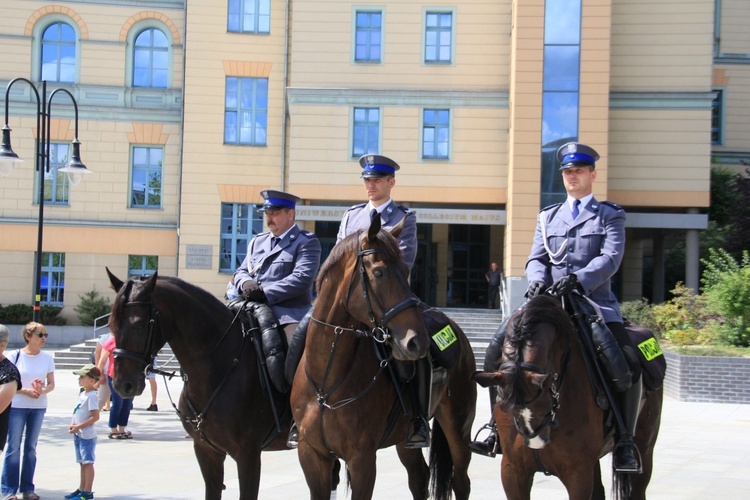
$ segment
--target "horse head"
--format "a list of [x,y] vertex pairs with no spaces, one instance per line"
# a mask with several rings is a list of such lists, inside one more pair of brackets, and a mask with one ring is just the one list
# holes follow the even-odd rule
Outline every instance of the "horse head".
[[[422,315],[419,310],[419,301],[411,291],[408,280],[409,270],[403,261],[397,238],[403,226],[403,221],[389,230],[382,230],[380,213],[376,213],[368,230],[352,234],[336,245],[321,269],[318,279],[318,301],[326,292],[335,295],[334,303],[342,305],[344,310],[357,321],[368,326],[373,337],[380,342],[386,342],[392,346],[393,357],[398,360],[415,360],[426,356],[429,345],[429,340]],[[335,314],[332,306],[326,314]],[[347,273],[349,277],[348,285],[345,285]]]
[[517,431],[523,438],[526,445],[534,449],[541,449],[549,443],[551,430],[558,425],[555,418],[559,403],[559,393],[570,355],[569,338],[573,329],[570,320],[557,299],[550,296],[539,296],[530,300],[523,309],[519,310],[510,318],[503,345],[503,352],[497,372],[476,372],[472,378],[484,387],[496,386],[498,392],[496,404],[501,411],[512,416]]
[[152,295],[157,283],[157,273],[142,281],[133,279],[123,282],[106,269],[112,286],[117,293],[109,320],[109,327],[115,339],[116,347],[113,353],[116,360],[113,381],[114,388],[123,398],[130,398],[142,393],[145,387],[145,374],[159,350],[165,343],[158,325],[158,313],[153,304]]

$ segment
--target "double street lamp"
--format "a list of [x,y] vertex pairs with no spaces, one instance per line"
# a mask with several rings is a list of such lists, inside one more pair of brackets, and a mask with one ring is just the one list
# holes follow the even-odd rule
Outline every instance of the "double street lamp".
[[50,173],[50,139],[51,129],[50,118],[53,98],[59,93],[67,94],[73,103],[75,115],[75,134],[71,144],[69,158],[65,167],[57,170],[67,174],[71,185],[78,185],[85,174],[90,172],[82,162],[80,156],[80,142],[78,138],[78,106],[73,94],[64,88],[55,89],[47,96],[47,81],[41,81],[41,94],[33,83],[28,79],[20,77],[12,80],[7,85],[5,97],[5,124],[2,130],[2,142],[0,146],[0,174],[6,176],[10,174],[17,163],[23,162],[13,150],[11,144],[9,121],[9,97],[12,86],[17,82],[22,81],[29,85],[36,99],[37,106],[36,115],[37,120],[35,145],[36,163],[36,171],[38,172],[39,192],[38,234],[35,261],[33,320],[39,322],[40,306],[42,295],[42,261],[43,219],[45,195],[45,174]]

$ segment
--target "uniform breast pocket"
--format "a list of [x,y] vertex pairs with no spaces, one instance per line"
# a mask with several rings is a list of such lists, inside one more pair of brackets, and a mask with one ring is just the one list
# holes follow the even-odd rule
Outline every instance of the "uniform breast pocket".
[[279,277],[284,277],[291,273],[294,267],[294,256],[291,254],[286,252],[282,252],[275,257],[271,266],[271,272],[274,276]]
[[550,251],[554,254],[564,245],[567,240],[568,236],[566,227],[547,227],[547,242]]
[[606,235],[605,227],[598,226],[589,226],[582,228],[579,232],[579,236],[581,239],[581,247],[586,250],[588,254],[599,255],[603,241]]

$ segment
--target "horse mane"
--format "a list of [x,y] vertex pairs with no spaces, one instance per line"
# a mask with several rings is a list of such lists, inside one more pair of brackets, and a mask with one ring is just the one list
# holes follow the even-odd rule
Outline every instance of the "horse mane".
[[[358,231],[348,235],[334,246],[328,257],[321,266],[315,284],[316,294],[319,294],[321,287],[328,272],[348,256],[352,251],[356,254],[358,247],[358,239],[362,237],[364,231]],[[389,263],[395,262],[401,266],[403,266],[402,270],[408,277],[408,269],[403,262],[401,250],[397,240],[392,236],[388,230],[381,229],[377,235],[378,242],[377,246],[382,260]]]
[[[217,304],[225,308],[223,303],[212,294],[202,288],[176,277],[159,275],[157,277],[157,286],[172,286],[182,290],[187,294],[195,297],[198,302],[207,306],[213,304]],[[124,313],[125,306],[130,300],[133,288],[145,282],[148,277],[128,279],[117,294],[114,300],[109,321],[110,325],[117,324]]]
[[561,306],[560,299],[547,295],[540,295],[529,300],[523,309],[516,312],[509,320],[503,352],[503,357],[509,362],[504,364],[502,370],[508,377],[509,382],[507,387],[502,391],[501,404],[507,406],[515,404],[520,396],[521,392],[520,384],[522,371],[519,364],[523,361],[523,345],[536,334],[538,325],[545,323],[554,324],[557,335],[561,337],[563,342],[569,342],[573,340],[575,331],[568,315]]

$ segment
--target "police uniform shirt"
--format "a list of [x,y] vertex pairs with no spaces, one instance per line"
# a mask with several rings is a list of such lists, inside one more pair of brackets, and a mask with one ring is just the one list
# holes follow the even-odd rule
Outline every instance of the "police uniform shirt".
[[592,196],[587,203],[581,203],[579,216],[574,221],[569,203],[562,203],[543,209],[539,215],[533,244],[526,266],[526,276],[529,282],[541,281],[549,286],[561,277],[575,272],[587,296],[600,306],[605,322],[623,322],[617,299],[611,290],[611,279],[618,269],[623,257],[625,242],[625,212],[621,207],[609,202],[600,203]]
[[320,263],[321,247],[319,240],[313,233],[300,229],[295,223],[274,247],[272,243],[273,234],[269,232],[260,233],[249,244],[246,258],[235,273],[234,281],[237,292],[241,291],[243,282],[254,278],[261,286],[274,313],[281,325],[299,322],[308,310],[312,301],[312,290]]
[[[399,238],[399,245],[405,263],[410,270],[416,258],[417,246],[417,237],[416,216],[408,209],[398,205],[391,199],[380,209],[382,227],[387,230],[398,224],[402,219],[406,219]],[[351,207],[344,215],[337,236],[337,243],[347,236],[360,230],[365,230],[370,227],[371,219],[371,207],[369,203],[363,203]]]

